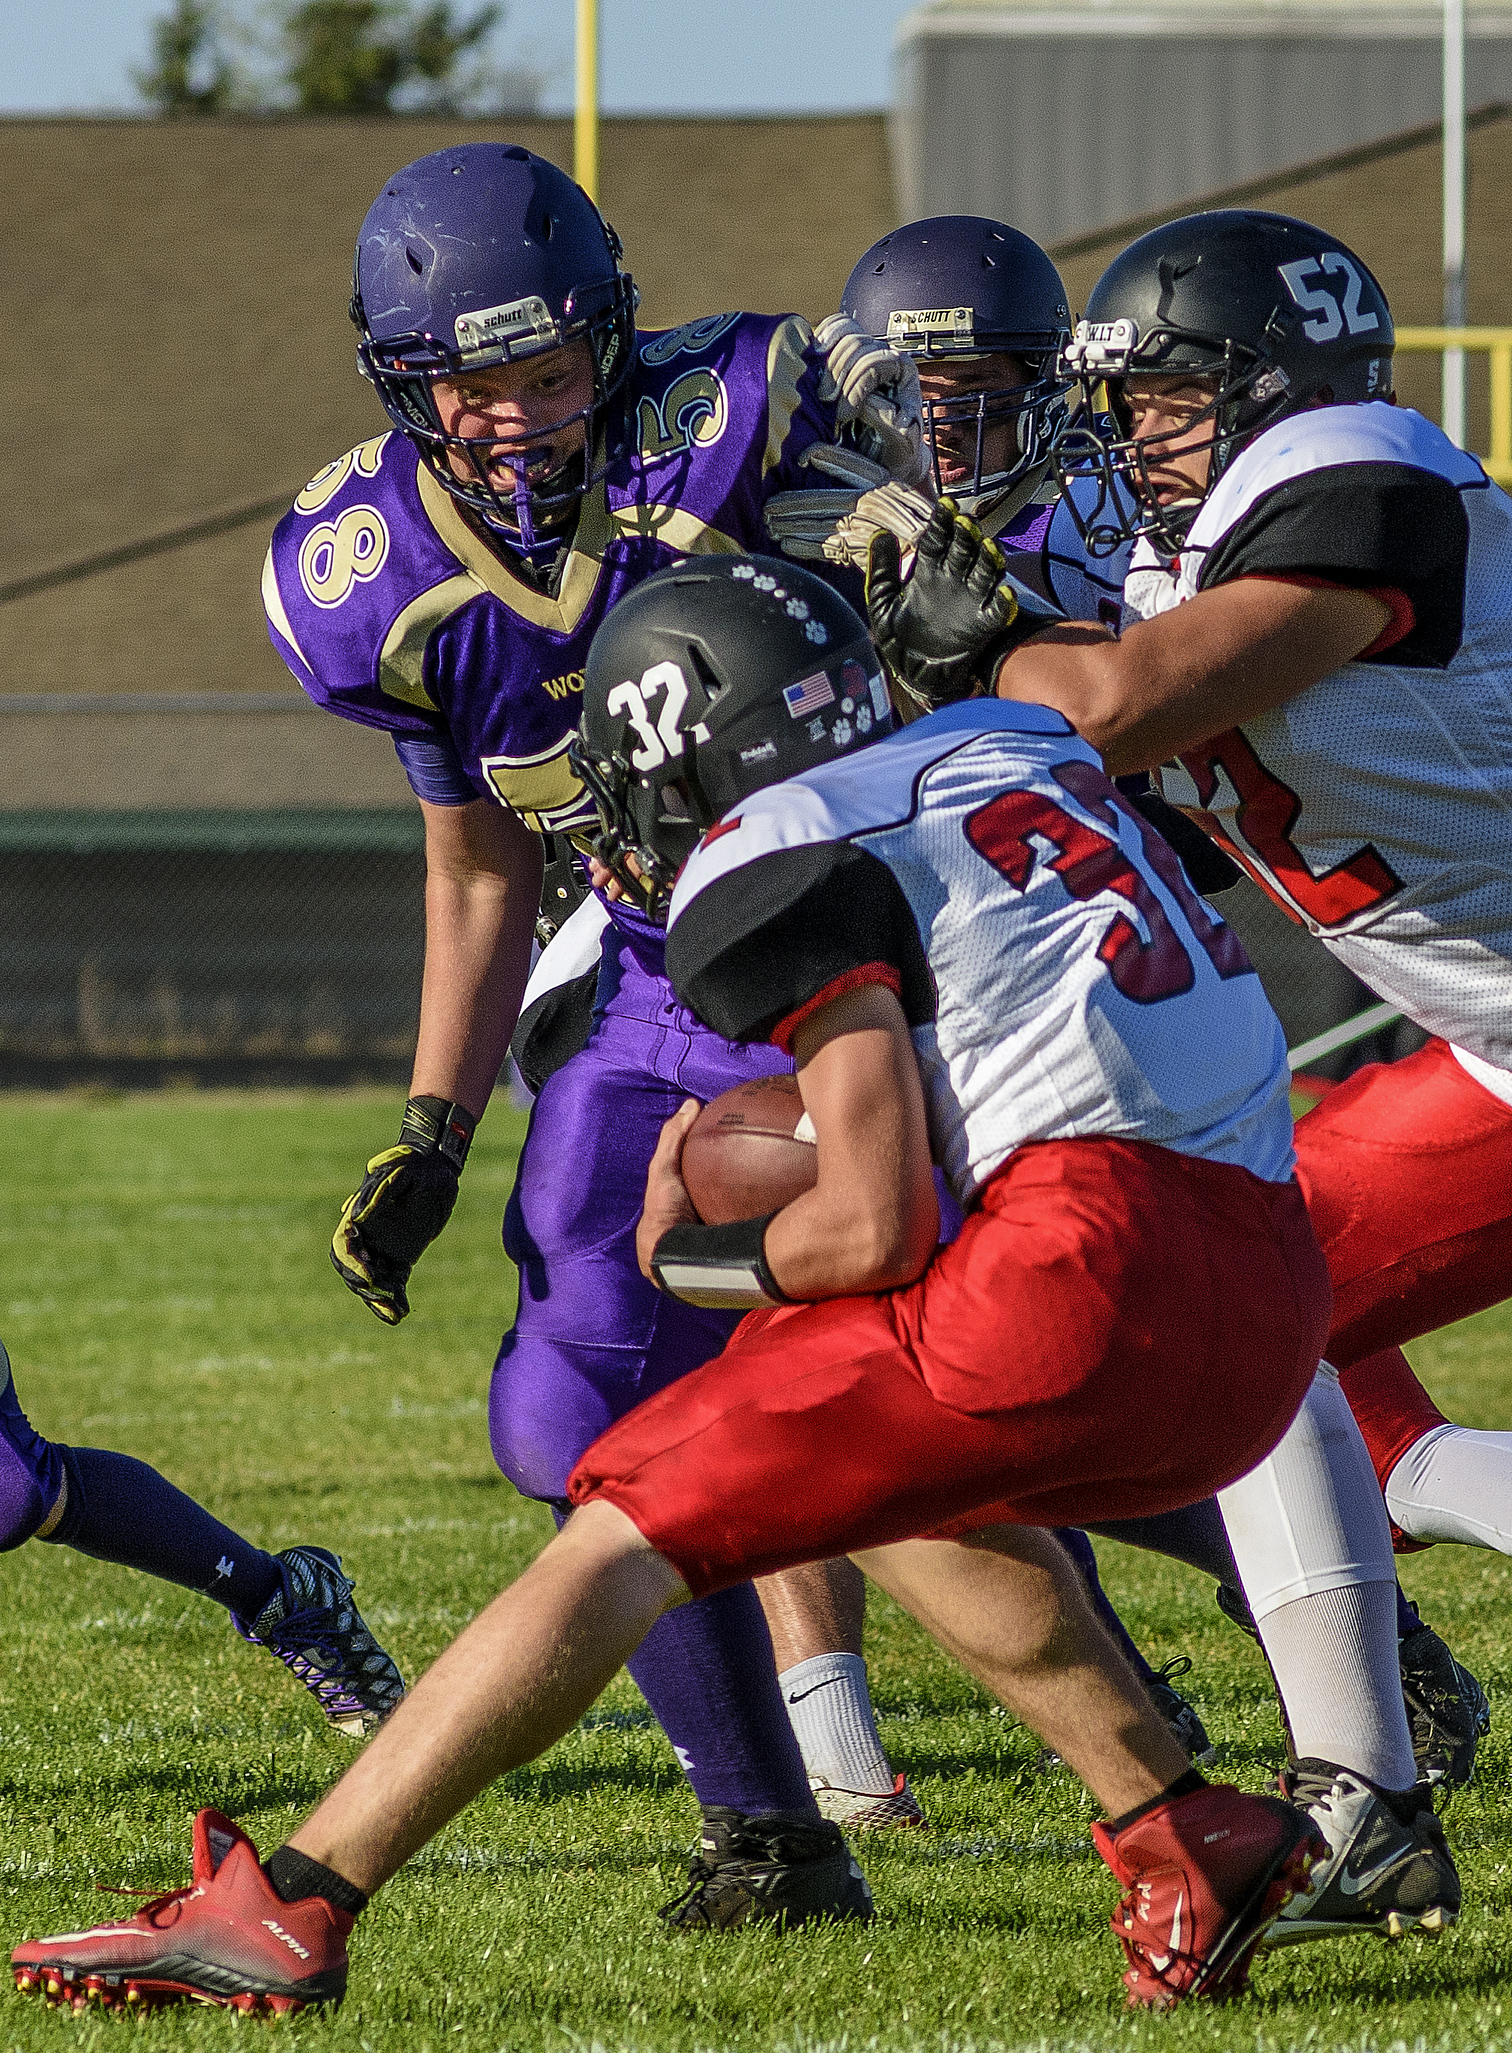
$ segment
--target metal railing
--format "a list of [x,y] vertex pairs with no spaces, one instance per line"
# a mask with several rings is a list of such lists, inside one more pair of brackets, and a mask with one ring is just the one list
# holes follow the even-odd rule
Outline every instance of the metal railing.
[[1512,487],[1512,327],[1481,327],[1409,327],[1396,330],[1395,346],[1398,353],[1444,353],[1452,350],[1486,352],[1489,360],[1490,418],[1490,453],[1481,459],[1489,475],[1500,485]]

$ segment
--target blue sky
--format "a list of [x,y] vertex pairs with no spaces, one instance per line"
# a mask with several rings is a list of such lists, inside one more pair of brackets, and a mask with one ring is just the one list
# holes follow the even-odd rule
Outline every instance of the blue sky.
[[[878,108],[888,101],[891,30],[914,0],[654,0],[601,0],[601,101],[606,112],[742,112]],[[130,82],[130,69],[146,60],[150,21],[166,10],[167,0],[48,0],[40,11],[20,0],[0,0],[0,112],[21,113],[131,109],[139,104]],[[573,0],[507,0],[506,19],[494,38],[493,57],[501,65],[523,64],[547,74],[546,111],[568,111],[572,95]],[[265,10],[266,0],[239,0],[233,10],[248,19]]]

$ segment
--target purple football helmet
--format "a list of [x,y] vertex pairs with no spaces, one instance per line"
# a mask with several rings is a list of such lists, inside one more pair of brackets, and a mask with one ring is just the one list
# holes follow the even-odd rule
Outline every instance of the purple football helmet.
[[[998,386],[948,399],[924,400],[924,425],[935,463],[936,483],[974,517],[1010,514],[1030,499],[1048,473],[1051,443],[1065,418],[1070,379],[1057,371],[1058,355],[1070,332],[1067,294],[1052,259],[1031,238],[1004,223],[966,215],[947,215],[910,223],[877,241],[856,264],[844,288],[840,311],[923,366],[1005,353],[1019,357],[1030,375],[1026,386]],[[1013,423],[1012,456],[1007,466],[987,468],[986,443],[990,429],[1002,422]],[[941,475],[947,449],[970,464],[970,479],[947,486]]]
[[[634,283],[622,267],[620,241],[588,197],[561,169],[519,146],[470,142],[419,159],[388,180],[362,223],[355,254],[351,317],[359,331],[358,366],[375,386],[389,417],[417,448],[438,483],[514,545],[529,550],[545,532],[562,527],[629,437],[621,399],[635,352]],[[577,420],[584,425],[584,451],[563,466],[524,449],[512,458],[514,489],[496,487],[490,474],[500,437],[467,438],[443,430],[433,384],[563,347],[578,337],[587,338],[593,359],[594,395],[589,405],[538,431],[544,443]]]

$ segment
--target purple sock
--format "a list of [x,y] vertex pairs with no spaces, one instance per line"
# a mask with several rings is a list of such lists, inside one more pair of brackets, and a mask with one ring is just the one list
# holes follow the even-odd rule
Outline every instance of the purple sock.
[[1130,1636],[1101,1586],[1094,1550],[1086,1534],[1078,1529],[1054,1528],[1056,1538],[1071,1556],[1080,1573],[1096,1613],[1143,1682],[1154,1679],[1155,1671]]
[[1420,1630],[1422,1621],[1412,1606],[1398,1581],[1396,1586],[1397,1626],[1399,1639],[1404,1638]]
[[1236,1591],[1241,1584],[1217,1500],[1210,1498],[1172,1512],[1131,1520],[1093,1524],[1090,1531],[1183,1562]]
[[727,1806],[753,1815],[782,1810],[816,1811],[802,1758],[778,1688],[769,1631],[753,1585],[746,1583],[674,1609],[661,1618],[626,1666],[663,1728],[703,1807]]
[[210,1597],[250,1624],[282,1583],[278,1561],[231,1530],[147,1464],[123,1454],[101,1450],[59,1447],[68,1485],[68,1508],[47,1542],[66,1545],[90,1557],[130,1567]]
[[45,1520],[56,1501],[64,1477],[59,1449],[34,1430],[21,1408],[4,1348],[0,1345],[0,1367],[6,1376],[0,1392],[0,1552],[22,1546]]

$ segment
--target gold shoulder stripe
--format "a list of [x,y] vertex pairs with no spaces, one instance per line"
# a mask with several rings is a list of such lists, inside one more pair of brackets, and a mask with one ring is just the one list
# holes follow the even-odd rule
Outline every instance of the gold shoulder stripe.
[[793,417],[800,403],[799,382],[807,368],[804,352],[813,340],[813,330],[807,321],[796,315],[789,315],[776,326],[770,339],[767,358],[768,404],[768,434],[762,473],[769,473],[780,463]]
[[262,567],[261,592],[266,614],[271,623],[294,651],[303,665],[313,676],[314,672],[295,635],[279,590],[271,544]]
[[380,654],[378,683],[386,695],[434,712],[439,710],[423,683],[423,659],[430,637],[445,621],[480,594],[479,584],[473,576],[465,573],[446,579],[425,591],[404,608],[391,625]]
[[614,532],[652,539],[687,555],[744,553],[744,545],[705,523],[685,509],[652,502],[615,509],[609,516]]
[[467,523],[457,505],[417,456],[417,482],[422,505],[439,539],[452,551],[478,586],[492,594],[520,618],[536,626],[567,635],[578,627],[595,591],[610,530],[602,483],[583,502],[559,593],[556,599],[518,579]]

